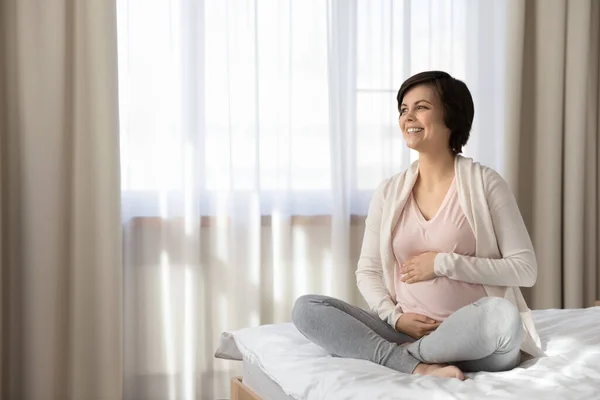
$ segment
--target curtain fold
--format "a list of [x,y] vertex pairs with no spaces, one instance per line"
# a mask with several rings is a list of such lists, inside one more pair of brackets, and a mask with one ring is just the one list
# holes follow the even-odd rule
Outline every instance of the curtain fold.
[[350,250],[351,242],[350,218],[353,198],[352,187],[355,180],[355,167],[356,119],[348,117],[348,111],[356,109],[357,59],[356,47],[357,23],[357,1],[328,0],[327,37],[328,50],[327,55],[329,104],[331,160],[331,200],[334,206],[331,211],[331,248],[336,249],[333,253],[331,262],[336,274],[336,280],[329,279],[331,284],[328,290],[333,296],[349,302],[358,301]]
[[549,1],[509,2],[508,30],[515,40],[508,40],[507,54],[514,56],[508,58],[507,70],[509,94],[506,118],[510,128],[507,132],[507,176],[517,196],[532,237],[538,258],[539,270],[538,282],[533,289],[525,291],[532,308],[591,306],[600,295],[600,261],[597,247],[598,233],[598,127],[599,69],[598,22],[600,18],[600,4],[596,1],[553,0]]
[[122,291],[119,167],[116,17],[114,2],[106,0],[79,2],[65,0],[48,4],[28,0],[2,1],[0,25],[3,60],[1,75],[2,136],[0,142],[1,205],[0,234],[2,302],[1,307],[1,378],[2,398],[13,399],[122,398],[121,332],[122,324]]

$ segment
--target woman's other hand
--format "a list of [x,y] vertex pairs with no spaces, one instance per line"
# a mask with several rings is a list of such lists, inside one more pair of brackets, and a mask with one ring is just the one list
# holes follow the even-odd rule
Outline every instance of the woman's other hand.
[[430,280],[436,277],[434,270],[434,262],[437,252],[426,252],[411,258],[400,267],[400,273],[404,275],[401,278],[402,281],[408,284],[423,281]]
[[418,339],[434,331],[440,324],[440,322],[423,315],[415,313],[403,313],[396,323],[396,330],[403,332],[416,339]]

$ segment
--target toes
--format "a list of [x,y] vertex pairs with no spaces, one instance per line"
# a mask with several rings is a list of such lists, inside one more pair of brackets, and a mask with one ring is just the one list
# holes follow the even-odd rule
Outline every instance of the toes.
[[457,375],[456,377],[462,381],[464,381],[466,378],[463,372],[459,370],[457,371]]

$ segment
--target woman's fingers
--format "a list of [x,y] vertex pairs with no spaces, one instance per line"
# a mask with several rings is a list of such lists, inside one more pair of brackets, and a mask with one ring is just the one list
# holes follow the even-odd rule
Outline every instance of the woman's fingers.
[[423,324],[420,329],[423,335],[427,335],[433,332],[438,328],[439,324]]
[[432,325],[430,326],[422,326],[419,331],[421,336],[426,336],[433,332],[437,329],[438,326],[436,325]]
[[425,323],[431,323],[428,321],[432,320],[430,318],[424,315],[416,314],[418,315],[415,319],[420,322]]
[[441,325],[440,324],[439,322],[427,322],[419,321],[421,325],[422,326],[426,328],[436,328]]
[[437,323],[433,323],[435,324],[430,324],[429,327],[430,332],[436,330],[439,326],[441,324]]
[[424,315],[419,314],[415,314],[414,319],[417,336],[419,338],[427,335],[436,330],[441,323],[441,322],[435,320]]
[[403,277],[403,281],[406,283],[414,283],[418,282],[422,280],[415,272],[409,272]]
[[411,267],[414,262],[412,258],[402,264],[400,270],[405,273],[413,269],[412,267]]
[[423,315],[419,315],[419,316],[417,319],[417,321],[430,325],[433,324],[439,325],[440,323],[440,322],[436,320]]
[[428,323],[426,324],[422,324],[422,325],[425,329],[434,330],[441,324],[437,323]]

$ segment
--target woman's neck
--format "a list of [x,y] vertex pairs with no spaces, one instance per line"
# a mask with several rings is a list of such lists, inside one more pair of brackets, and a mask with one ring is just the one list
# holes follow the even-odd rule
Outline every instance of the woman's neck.
[[455,173],[454,169],[455,155],[450,151],[446,153],[433,155],[425,153],[419,153],[419,178],[420,184],[426,188],[431,189],[435,187],[439,184],[444,183],[453,178]]

